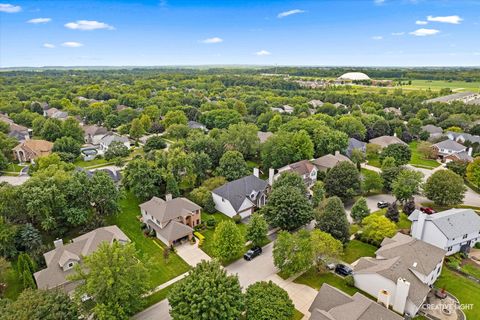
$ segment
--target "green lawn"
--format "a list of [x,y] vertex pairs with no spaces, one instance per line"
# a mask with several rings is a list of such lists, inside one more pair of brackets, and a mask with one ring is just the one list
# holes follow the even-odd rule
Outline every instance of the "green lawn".
[[438,91],[444,88],[449,88],[453,90],[456,89],[455,92],[468,91],[474,91],[479,92],[480,86],[480,82],[451,81],[433,80],[412,80],[412,85],[403,86],[402,88],[423,89],[430,89],[434,91]]
[[76,166],[84,168],[89,167],[104,165],[111,163],[103,158],[97,158],[99,159],[94,159],[90,161],[88,161],[78,160],[73,163]]
[[[207,254],[212,257],[214,256],[213,251],[213,236],[216,229],[210,229],[206,229],[199,232],[205,237],[203,244],[200,248]],[[216,220],[216,225],[223,221],[230,220],[234,221],[229,217],[221,213],[217,212],[213,214],[210,214],[203,212],[201,214],[202,221],[205,222],[212,217]],[[240,259],[243,255],[243,253],[249,248],[245,247],[245,251],[240,254],[232,259],[228,261],[223,261],[223,265],[227,265],[231,263],[236,260]],[[236,225],[240,230],[240,231],[244,237],[246,233],[246,224],[241,223]]]
[[164,244],[155,238],[149,238],[144,235],[140,227],[140,221],[136,218],[141,214],[138,206],[139,202],[131,193],[127,192],[124,198],[120,202],[120,214],[109,217],[108,224],[116,224],[130,239],[134,244],[139,253],[139,258],[147,264],[150,271],[151,278],[151,286],[155,287],[189,270],[190,266],[176,254],[170,254],[167,263],[163,256]]
[[425,159],[422,154],[421,154],[417,151],[418,141],[412,141],[409,145],[410,149],[412,153],[411,159],[409,163],[414,166],[417,166],[427,168],[434,168],[439,167],[440,163],[434,160],[430,159]]
[[477,278],[478,279],[480,279],[480,268],[478,265],[471,263],[467,263],[469,264],[465,264],[461,267],[463,271]]
[[437,288],[444,288],[453,295],[457,297],[461,304],[467,305],[469,304],[473,304],[473,308],[466,308],[462,311],[464,311],[468,319],[480,319],[480,306],[477,304],[480,300],[480,284],[466,278],[456,273],[444,266],[442,270],[442,273],[438,280],[434,283]]
[[294,315],[292,319],[293,320],[301,320],[304,316],[305,315],[298,310],[296,308],[294,311]]
[[358,240],[353,240],[348,242],[348,243],[341,258],[344,262],[351,263],[357,260],[361,257],[373,257],[375,254],[375,252],[378,248],[372,245],[362,242]]
[[5,170],[7,172],[19,172],[25,167],[14,163],[10,163]]
[[145,309],[153,305],[162,300],[166,299],[168,295],[174,284],[172,284],[163,289],[158,291],[147,297],[145,297],[145,305],[142,307]]
[[367,164],[375,167],[381,168],[381,162],[378,156],[374,158],[372,157],[373,158],[368,158],[367,160]]
[[348,286],[344,279],[330,272],[322,273],[317,272],[316,268],[313,267],[293,281],[296,283],[303,284],[311,287],[317,290],[319,290],[323,283],[326,283],[339,289],[351,295],[357,292],[360,292],[360,290],[354,287]]

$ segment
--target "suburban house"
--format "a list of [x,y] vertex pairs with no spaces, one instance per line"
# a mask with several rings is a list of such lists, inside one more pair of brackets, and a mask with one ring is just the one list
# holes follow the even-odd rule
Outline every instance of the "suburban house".
[[154,230],[157,238],[167,245],[170,246],[187,239],[191,239],[193,235],[193,228],[201,223],[201,207],[184,197],[172,198],[171,194],[167,194],[164,200],[154,196],[150,200],[139,205],[141,212],[142,220],[146,225],[149,230]]
[[61,120],[65,120],[68,116],[68,113],[53,107],[53,108],[44,109],[43,114],[45,117],[49,118],[53,118]]
[[250,216],[256,208],[260,208],[265,205],[267,197],[270,187],[273,182],[273,169],[270,169],[268,182],[259,178],[259,171],[255,167],[254,174],[229,182],[220,187],[213,190],[212,195],[216,210],[230,217],[232,217],[238,214],[243,218]]
[[467,161],[469,162],[473,160],[471,154],[472,150],[461,144],[453,140],[448,139],[432,145],[436,157],[446,161]]
[[460,101],[464,103],[468,103],[472,101],[476,100],[480,98],[480,94],[472,92],[458,92],[460,93],[456,93],[431,99],[424,101],[424,103],[438,103],[436,102],[445,103],[451,103],[454,101]]
[[82,263],[82,259],[96,251],[99,246],[105,242],[110,244],[117,241],[123,244],[130,241],[128,237],[115,225],[99,228],[73,239],[70,243],[64,244],[62,239],[54,240],[55,249],[45,253],[44,256],[47,267],[35,273],[34,275],[38,288],[43,290],[52,289],[58,289],[66,293],[71,293],[77,287],[79,283],[67,279],[68,276],[74,274],[74,266]]
[[388,107],[383,109],[383,111],[386,113],[390,113],[395,115],[396,116],[400,117],[402,114],[400,109],[399,108],[392,107]]
[[328,154],[319,158],[313,160],[312,163],[316,166],[319,171],[326,171],[334,167],[340,162],[344,161],[351,162],[351,160],[347,157],[343,155],[338,151],[336,151],[334,155],[330,154]]
[[354,138],[349,138],[348,142],[348,146],[346,152],[347,156],[350,158],[352,154],[353,150],[357,149],[361,151],[364,154],[366,154],[366,147],[367,143],[360,141]]
[[27,127],[20,125],[17,124],[7,116],[2,114],[0,114],[0,121],[8,124],[9,125],[9,129],[8,136],[14,138],[19,141],[30,139],[30,135],[32,130],[27,128]]
[[86,125],[81,128],[84,132],[84,139],[85,143],[89,144],[96,145],[100,144],[100,140],[108,133],[108,130],[104,127],[99,126],[95,125]]
[[278,179],[282,173],[287,172],[294,172],[298,174],[303,180],[307,188],[311,188],[317,180],[317,173],[318,169],[308,160],[304,160],[294,163],[293,163],[278,169],[278,173],[274,176],[274,180]]
[[459,252],[469,253],[470,248],[474,247],[477,242],[480,242],[480,217],[471,209],[455,209],[455,208],[429,215],[422,212],[420,210],[416,210],[409,216],[409,220],[412,221],[411,230],[412,237],[423,241],[445,250],[447,256]]
[[100,151],[105,152],[107,151],[111,143],[115,142],[119,142],[123,144],[128,148],[130,148],[130,140],[126,137],[118,135],[114,133],[108,133],[102,137],[99,142],[99,147]]
[[370,139],[370,141],[369,142],[373,144],[379,145],[382,149],[390,145],[395,144],[400,144],[407,145],[406,143],[397,137],[395,136],[381,136],[376,138]]
[[447,133],[447,137],[450,139],[463,144],[463,143],[468,142],[473,144],[474,143],[480,143],[480,136],[468,134],[469,133],[460,133],[448,131]]
[[260,143],[263,143],[267,141],[273,134],[272,132],[266,132],[258,131],[257,134],[258,139],[259,137]]
[[404,318],[389,309],[385,306],[372,300],[364,295],[358,292],[351,296],[336,288],[328,284],[324,283],[318,293],[311,305],[308,311],[311,313],[310,320],[403,320]]
[[208,131],[207,127],[203,124],[199,122],[195,121],[188,121],[188,127],[191,129],[199,129],[204,131]]
[[45,140],[38,140],[30,139],[22,142],[13,148],[14,157],[19,163],[32,162],[32,164],[36,158],[43,156],[47,156],[51,154],[53,147],[53,143]]
[[433,125],[429,124],[421,127],[422,131],[429,133],[429,137],[431,138],[435,138],[440,137],[443,133],[443,129],[440,127]]
[[293,114],[294,108],[288,105],[285,105],[281,107],[271,107],[271,110],[275,112],[291,114],[292,112]]
[[314,108],[320,107],[323,106],[324,102],[320,101],[322,100],[317,100],[313,99],[315,100],[311,100],[307,103],[309,104]]
[[361,258],[355,262],[353,274],[355,287],[377,298],[378,302],[386,306],[392,306],[394,311],[414,317],[424,302],[434,283],[440,275],[443,261],[446,251],[428,243],[397,232],[392,238],[386,238],[382,241],[381,246],[376,252],[376,258],[366,257]]

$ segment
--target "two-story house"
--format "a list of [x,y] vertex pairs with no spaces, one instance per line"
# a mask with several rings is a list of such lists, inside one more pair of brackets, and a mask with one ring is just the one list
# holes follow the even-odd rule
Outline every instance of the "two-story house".
[[46,264],[46,268],[35,273],[34,275],[38,288],[43,290],[52,289],[59,289],[66,293],[71,293],[78,286],[78,282],[69,280],[68,276],[73,274],[75,265],[81,264],[83,259],[97,250],[100,245],[105,242],[110,244],[116,241],[122,243],[126,243],[130,241],[128,237],[115,225],[99,228],[73,239],[70,243],[66,244],[60,239],[54,241],[55,249],[45,253],[44,256]]
[[282,173],[289,172],[294,172],[298,174],[302,178],[307,189],[311,188],[317,180],[317,174],[318,170],[315,165],[314,165],[308,160],[304,160],[290,164],[278,169],[278,173],[275,175],[274,180],[278,179]]
[[271,183],[273,183],[273,169],[270,169],[269,180],[267,181],[259,178],[259,170],[254,168],[254,174],[229,182],[213,190],[212,195],[216,210],[230,217],[232,217],[238,214],[242,219],[251,215],[256,208],[260,208],[264,206],[267,200],[267,196]]
[[472,150],[454,140],[447,139],[447,140],[442,141],[431,146],[437,158],[447,161],[465,161],[469,162],[473,160],[471,154]]
[[471,209],[455,209],[455,208],[429,215],[422,212],[420,210],[416,210],[409,216],[409,220],[412,221],[411,230],[412,237],[426,242],[445,250],[447,255],[451,255],[460,252],[468,252],[478,242],[480,242],[480,217]]
[[182,197],[172,199],[171,195],[167,193],[165,200],[154,196],[150,200],[139,205],[141,210],[142,220],[150,230],[154,230],[157,238],[167,245],[173,245],[187,239],[191,239],[193,235],[193,228],[201,223],[201,207],[186,198]]
[[381,246],[376,252],[376,258],[366,257],[361,258],[354,263],[353,279],[356,287],[377,298],[377,301],[388,307],[392,306],[393,310],[401,314],[415,316],[420,308],[424,303],[433,283],[437,280],[441,272],[445,252],[446,251],[428,243],[397,232],[393,238],[386,238],[382,241]]

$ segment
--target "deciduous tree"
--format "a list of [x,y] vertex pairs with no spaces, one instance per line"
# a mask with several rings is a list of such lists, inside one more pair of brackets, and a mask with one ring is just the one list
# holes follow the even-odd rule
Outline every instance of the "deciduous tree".
[[355,222],[359,222],[363,220],[363,218],[364,218],[370,214],[370,209],[369,209],[365,198],[361,197],[354,203],[354,204],[351,210],[351,216]]
[[254,213],[251,217],[247,225],[246,234],[246,240],[251,241],[253,246],[259,246],[263,244],[267,238],[268,225],[264,217],[259,213]]
[[427,180],[424,186],[424,190],[425,196],[436,204],[442,206],[450,206],[458,204],[462,202],[464,198],[466,190],[462,177],[461,177],[452,171],[448,170],[438,170],[431,175]]
[[219,166],[217,169],[217,174],[226,178],[227,180],[232,181],[243,177],[248,174],[249,169],[245,161],[243,156],[240,152],[236,151],[226,151],[220,160]]
[[317,218],[317,222],[316,227],[322,231],[326,232],[330,234],[335,238],[339,240],[344,243],[347,243],[349,239],[349,225],[345,210],[342,202],[339,197],[331,197],[326,199],[323,208],[321,208]]
[[343,201],[350,199],[355,195],[359,193],[360,189],[360,175],[355,165],[351,163],[346,161],[340,162],[334,167],[328,171],[325,180],[324,180],[326,192],[329,197],[334,196],[340,197]]
[[228,261],[238,256],[242,251],[245,247],[245,240],[241,233],[239,229],[233,221],[228,220],[220,222],[214,231],[213,239],[214,255],[222,261]]
[[362,223],[363,227],[363,231],[361,235],[363,240],[378,246],[382,242],[385,237],[391,237],[396,234],[397,229],[395,223],[391,222],[390,220],[383,216],[372,214],[363,219]]
[[246,291],[245,301],[246,315],[246,320],[265,320],[269,319],[284,320],[291,320],[293,316],[295,309],[294,305],[287,292],[271,281],[268,282],[262,281],[261,282],[257,282],[249,286]]

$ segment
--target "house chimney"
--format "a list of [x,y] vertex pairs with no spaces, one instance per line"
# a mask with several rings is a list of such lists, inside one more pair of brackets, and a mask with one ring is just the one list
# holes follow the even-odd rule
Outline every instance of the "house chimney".
[[274,181],[275,169],[273,168],[269,168],[269,178],[268,182],[270,186],[272,186]]
[[54,247],[57,248],[59,248],[63,246],[63,239],[57,239],[52,243],[54,243]]
[[398,278],[396,288],[394,301],[393,306],[393,310],[401,314],[404,314],[405,310],[406,303],[409,291],[410,286],[409,282],[402,278]]
[[412,228],[412,232],[411,236],[414,238],[421,240],[422,240],[423,236],[423,233],[425,222],[427,215],[419,210],[415,210],[418,212],[418,219],[415,224],[414,222],[414,227]]
[[468,155],[471,156],[472,156],[472,153],[473,147],[469,147],[471,148],[467,148]]
[[254,168],[253,171],[253,175],[258,178],[259,176],[259,168]]
[[168,201],[172,200],[173,198],[171,193],[167,193],[165,196],[165,200]]
[[338,151],[335,151],[335,155],[336,157],[340,155],[340,151],[336,150]]

